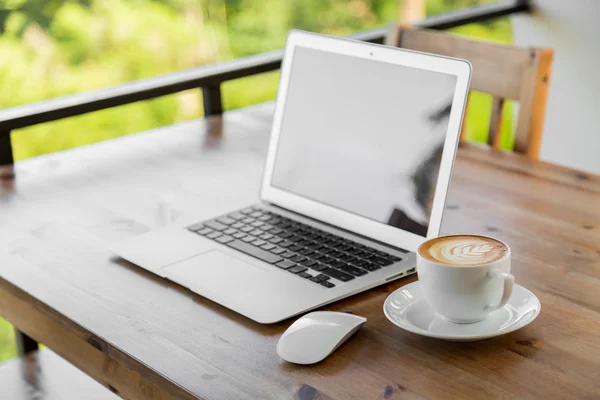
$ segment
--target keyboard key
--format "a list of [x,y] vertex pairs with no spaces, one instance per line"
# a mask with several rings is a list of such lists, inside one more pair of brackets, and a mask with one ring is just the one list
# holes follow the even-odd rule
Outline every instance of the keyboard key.
[[364,259],[372,262],[374,260],[378,258],[379,257],[375,254],[371,253],[361,257]]
[[321,273],[341,281],[343,282],[347,282],[351,280],[356,279],[351,275],[333,268],[326,268],[321,271]]
[[246,225],[240,222],[236,222],[235,224],[231,225],[232,228],[239,229],[245,226]]
[[323,254],[319,253],[315,253],[311,255],[311,257],[312,259],[320,261],[321,260],[327,257]]
[[317,271],[322,271],[324,269],[328,268],[327,266],[323,264],[318,263],[309,267],[312,268],[310,269]]
[[313,260],[308,259],[304,259],[306,260],[300,262],[300,264],[301,264],[308,267],[312,267],[312,266],[317,264],[317,262]]
[[284,252],[286,253],[281,254],[282,257],[287,258],[288,258],[288,259],[296,256],[296,253],[288,251]]
[[327,281],[329,278],[329,276],[323,274],[319,274],[311,279],[310,280],[314,282],[319,283],[323,281]]
[[273,230],[273,227],[268,225],[264,225],[260,228],[264,231],[267,232],[269,232]]
[[313,277],[312,275],[306,272],[301,272],[297,274],[299,275],[298,276],[302,277],[306,279],[309,279]]
[[298,245],[294,245],[289,248],[290,251],[298,252],[299,250],[303,249],[303,246]]
[[240,212],[233,212],[235,213],[231,213],[227,216],[230,218],[237,221],[241,220],[245,218],[245,215]]
[[385,267],[390,265],[393,264],[393,261],[391,260],[379,257],[372,260],[373,263],[377,265]]
[[204,228],[200,230],[196,232],[196,233],[204,236],[209,234],[215,231],[209,228]]
[[388,254],[387,253],[386,258],[390,259],[395,262],[401,261],[402,259],[402,258]]
[[374,264],[370,263],[367,262],[367,263],[360,267],[363,269],[371,272],[377,270],[382,268]]
[[290,227],[292,225],[286,222],[284,222],[278,225],[278,227],[282,229],[286,229]]
[[257,211],[262,211],[262,208],[258,206],[252,206],[252,208],[251,206],[252,210]]
[[246,234],[242,232],[239,232],[232,235],[235,239],[241,239],[245,237],[246,235]]
[[230,228],[228,229],[224,231],[223,230],[223,234],[230,235],[232,235],[238,231],[235,229]]
[[306,271],[307,269],[306,267],[300,266],[296,266],[287,270],[289,271],[287,272],[295,273],[295,274]]
[[297,263],[301,263],[301,262],[306,260],[306,258],[302,256],[298,255],[296,256],[291,258],[290,260]]
[[344,255],[344,253],[339,251],[334,251],[328,254],[331,257],[337,258],[343,255]]
[[250,235],[247,236],[243,238],[242,237],[242,241],[248,243],[252,242],[256,240],[256,238]]
[[265,224],[259,221],[256,221],[250,224],[250,225],[254,227],[259,228],[263,226],[264,224],[265,226]]
[[252,218],[246,218],[240,221],[243,223],[248,224],[254,223],[252,222],[256,221]]
[[249,233],[252,235],[257,236],[263,235],[261,234],[265,233],[263,231],[259,229],[256,229]]
[[259,211],[255,211],[257,212],[254,212],[248,215],[253,218],[258,218],[262,216],[263,214],[263,213]]
[[278,235],[284,231],[278,228],[272,228],[269,232],[274,235]]
[[336,287],[334,286],[336,285],[331,282],[327,281],[318,282],[321,283],[319,284],[327,288],[331,288]]
[[203,223],[199,223],[188,227],[187,229],[194,232],[201,230],[203,227],[204,229],[204,225]]
[[334,262],[336,261],[336,260],[330,257],[328,257],[326,256],[319,260],[319,262],[329,265]]
[[343,270],[343,271],[355,276],[362,276],[367,274],[367,271],[361,269],[347,264],[343,264],[345,265],[339,267],[339,269]]
[[219,232],[214,232],[212,233],[211,233],[205,236],[210,239],[215,239],[223,235]]
[[256,218],[260,221],[266,222],[267,221],[271,219],[272,217],[269,215],[264,215],[262,216],[258,218]]
[[274,238],[269,239],[270,242],[274,244],[277,244],[283,242],[283,239],[276,237],[272,237]]
[[269,251],[271,251],[271,253],[278,255],[285,252],[287,250],[277,247],[275,248]]
[[273,235],[266,233],[258,237],[261,239],[266,240],[273,238]]
[[237,222],[233,219],[225,216],[223,217],[217,218],[216,221],[222,224],[227,225],[231,225]]
[[255,211],[250,207],[244,209],[239,211],[241,214],[245,214],[246,215],[251,213]]
[[224,235],[216,239],[217,242],[224,244],[228,243],[234,240],[236,240],[230,236]]
[[208,221],[204,223],[205,226],[210,228],[216,231],[222,231],[228,228],[227,225],[225,225],[219,222],[212,220],[213,221]]
[[266,244],[266,242],[262,240],[258,239],[252,242],[250,242],[252,245],[260,247],[261,246],[265,244]]
[[249,226],[246,226],[242,228],[241,227],[240,231],[248,233],[254,230],[254,228]]
[[235,240],[226,244],[228,246],[240,251],[269,263],[273,264],[283,260],[281,257],[251,245],[239,240]]
[[286,270],[295,266],[296,264],[288,260],[284,260],[276,264],[276,266],[282,269],[286,269]]
[[272,217],[265,222],[267,222],[272,225],[276,225],[281,223],[283,221],[279,218],[275,217]]
[[297,252],[299,253],[299,254],[307,256],[313,253],[313,251],[312,250],[308,248],[305,248]]
[[284,241],[283,243],[278,243],[279,247],[287,248],[293,245],[293,243],[288,241]]
[[284,232],[278,235],[281,238],[286,239],[291,237],[294,236],[293,234],[286,231],[284,231]]
[[276,246],[273,244],[267,243],[260,247],[263,249],[266,250],[271,250],[275,248]]

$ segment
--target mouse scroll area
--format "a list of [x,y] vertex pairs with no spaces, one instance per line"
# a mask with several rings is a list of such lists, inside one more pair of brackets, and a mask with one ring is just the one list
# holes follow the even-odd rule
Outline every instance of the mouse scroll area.
[[280,357],[289,362],[299,364],[313,364],[323,360],[333,352],[359,329],[366,322],[366,318],[344,313],[330,312],[314,312],[299,319],[290,326],[280,339],[277,346],[277,351]]

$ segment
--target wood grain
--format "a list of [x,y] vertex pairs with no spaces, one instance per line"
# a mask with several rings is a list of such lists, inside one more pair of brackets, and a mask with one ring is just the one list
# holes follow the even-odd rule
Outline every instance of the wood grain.
[[478,343],[450,343],[424,338],[395,328],[381,312],[383,301],[393,290],[415,280],[415,276],[370,290],[324,308],[367,316],[368,324],[329,358],[315,366],[296,366],[283,362],[275,353],[276,342],[292,321],[263,326],[119,259],[107,252],[107,244],[174,222],[190,223],[205,213],[216,214],[252,203],[256,199],[270,129],[271,103],[226,113],[224,117],[189,122],[15,164],[15,175],[0,182],[0,315],[126,399],[259,399],[548,398],[572,399],[599,398],[600,386],[600,177],[534,160],[518,155],[465,144],[459,151],[444,218],[442,231],[485,233],[508,241],[514,252],[513,272],[518,283],[531,289],[542,301],[542,313],[534,323],[518,331]]
[[[493,95],[492,110],[488,141],[491,146],[498,148],[501,141],[502,106],[505,99],[515,100],[520,104],[515,131],[515,151],[538,160],[541,147],[546,105],[554,51],[552,49],[538,48],[524,48],[468,39],[457,35],[431,30],[411,28],[405,25],[392,24],[389,29],[385,43],[392,46],[468,60],[472,66],[471,89]],[[464,122],[461,131],[461,140],[465,139],[466,124]]]

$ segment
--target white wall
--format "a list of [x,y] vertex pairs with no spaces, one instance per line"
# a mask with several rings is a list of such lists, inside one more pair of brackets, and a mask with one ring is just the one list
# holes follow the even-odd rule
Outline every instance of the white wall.
[[534,14],[521,14],[513,16],[514,34],[515,44],[521,46],[553,47],[555,52],[541,152],[541,159],[548,161],[591,172],[600,173],[600,0],[534,0]]

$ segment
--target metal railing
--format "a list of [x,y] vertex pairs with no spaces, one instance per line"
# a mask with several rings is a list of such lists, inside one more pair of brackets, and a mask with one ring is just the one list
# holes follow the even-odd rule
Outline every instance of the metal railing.
[[[223,82],[279,69],[282,61],[283,50],[276,50],[220,63],[208,65],[111,87],[57,98],[6,109],[0,111],[0,166],[14,163],[11,139],[12,130],[145,100],[186,90],[198,88],[202,89],[205,116],[221,114],[223,110],[221,95],[221,86]],[[474,7],[426,19],[413,25],[417,27],[442,30],[530,10],[529,0],[512,0]],[[384,42],[388,28],[382,27],[375,29],[361,32],[348,36],[353,39],[380,44]]]

